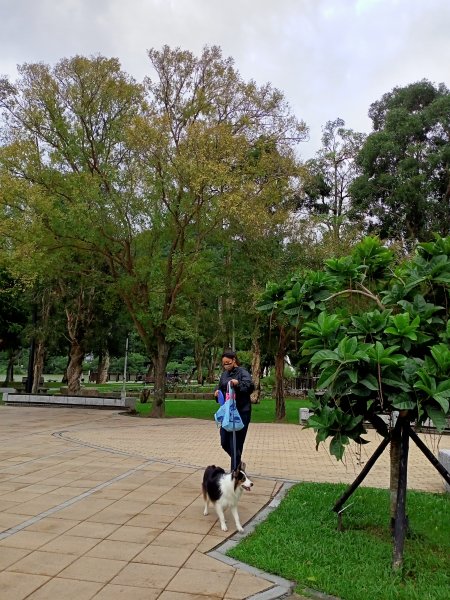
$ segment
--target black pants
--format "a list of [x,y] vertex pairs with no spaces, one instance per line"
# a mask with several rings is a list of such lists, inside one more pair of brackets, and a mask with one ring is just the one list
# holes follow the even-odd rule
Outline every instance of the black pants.
[[236,440],[236,463],[234,463],[234,456],[233,433],[225,430],[221,427],[220,431],[221,445],[223,449],[231,458],[231,470],[233,471],[240,464],[245,440],[251,416],[251,412],[239,413],[244,424],[244,428],[235,432]]

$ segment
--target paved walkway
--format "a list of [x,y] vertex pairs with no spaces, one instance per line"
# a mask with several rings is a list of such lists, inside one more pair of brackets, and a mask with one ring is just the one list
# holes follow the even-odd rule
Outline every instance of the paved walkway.
[[[185,419],[154,420],[133,418],[110,411],[55,408],[0,407],[0,600],[204,600],[208,599],[239,600],[252,597],[262,600],[279,597],[288,591],[288,583],[224,557],[220,549],[229,534],[232,543],[241,537],[232,529],[225,535],[218,526],[213,512],[204,518],[200,486],[203,468],[208,464],[228,465],[228,459],[220,449],[218,435],[214,422]],[[251,424],[244,453],[248,470],[255,483],[252,493],[244,494],[240,504],[240,516],[247,532],[267,509],[266,505],[276,503],[279,492],[292,480],[352,482],[378,441],[373,431],[369,436],[375,442],[365,446],[361,457],[354,451],[349,452],[346,464],[337,463],[323,447],[316,453],[313,432],[294,425]],[[413,444],[410,445],[409,488],[433,491],[443,491],[442,479]],[[388,456],[385,452],[364,483],[368,486],[388,487]],[[437,439],[423,436],[428,446],[437,453]]]

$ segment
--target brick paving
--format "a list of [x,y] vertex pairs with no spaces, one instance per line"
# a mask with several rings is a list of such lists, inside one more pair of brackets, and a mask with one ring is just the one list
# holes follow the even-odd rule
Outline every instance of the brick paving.
[[[224,533],[218,528],[214,512],[204,518],[200,486],[203,468],[208,464],[228,465],[228,458],[220,448],[218,430],[213,422],[184,419],[157,420],[132,418],[115,412],[84,409],[8,407],[2,406],[0,410],[0,600],[125,600],[204,600],[208,599],[239,600],[252,597],[264,600],[281,596],[287,590],[282,581],[229,559],[218,560],[218,552],[209,553],[220,546],[230,536],[239,539],[228,517],[230,532]],[[374,432],[369,432],[370,444],[363,446],[361,457],[354,447],[348,454],[345,464],[337,463],[323,446],[315,452],[314,433],[295,425],[251,424],[244,452],[249,472],[255,483],[253,491],[243,496],[239,507],[241,520],[251,530],[253,518],[276,496],[285,481],[352,482],[379,442]],[[408,481],[409,488],[443,492],[443,480],[411,442]],[[389,481],[389,457],[386,451],[365,481],[365,485],[387,488]],[[421,437],[437,455],[439,439],[432,436]],[[449,447],[444,437],[440,447]]]

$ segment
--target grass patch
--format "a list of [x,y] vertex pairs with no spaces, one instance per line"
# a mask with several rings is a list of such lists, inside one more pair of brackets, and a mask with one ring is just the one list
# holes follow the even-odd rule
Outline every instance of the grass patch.
[[[208,420],[214,420],[214,414],[218,408],[218,404],[213,400],[176,400],[166,399],[165,405],[167,417],[187,417]],[[259,404],[252,405],[252,423],[270,423],[274,422],[275,410],[275,401],[271,399],[265,399]],[[311,406],[308,400],[302,400],[297,399],[286,401],[286,423],[299,424],[299,408]],[[151,407],[151,402],[147,403],[137,403],[136,410],[141,416],[145,416],[149,414]]]
[[407,508],[410,524],[410,533],[405,543],[404,568],[402,574],[394,574],[391,569],[392,541],[389,530],[389,491],[370,488],[358,488],[347,504],[353,503],[343,515],[344,532],[337,532],[337,515],[330,510],[347,486],[340,484],[303,483],[291,489],[278,508],[246,538],[230,551],[228,555],[258,568],[297,582],[296,592],[303,594],[309,588],[339,597],[343,600],[448,600],[450,587],[450,498],[446,495],[408,491]]

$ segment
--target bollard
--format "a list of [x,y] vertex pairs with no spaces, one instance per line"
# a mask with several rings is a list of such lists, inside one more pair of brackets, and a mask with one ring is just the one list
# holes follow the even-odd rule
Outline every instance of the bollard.
[[300,424],[304,424],[309,418],[310,414],[310,410],[307,408],[300,408],[299,411],[299,422]]
[[[450,472],[450,449],[442,449],[444,450],[439,450],[439,453],[438,458],[440,463]],[[450,493],[450,485],[446,482],[444,480],[444,486],[447,493]]]

